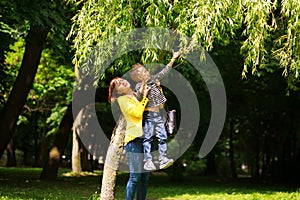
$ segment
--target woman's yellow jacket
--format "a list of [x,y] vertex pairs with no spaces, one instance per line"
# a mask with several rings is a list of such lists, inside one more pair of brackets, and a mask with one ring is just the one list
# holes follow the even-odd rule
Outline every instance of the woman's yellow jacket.
[[123,114],[126,120],[127,125],[126,123],[125,140],[125,144],[126,144],[131,141],[138,137],[140,137],[143,135],[142,122],[143,113],[146,105],[148,103],[148,99],[147,97],[143,97],[141,101],[139,101],[135,98],[133,96],[125,95],[124,96],[120,96],[118,99],[118,103]]

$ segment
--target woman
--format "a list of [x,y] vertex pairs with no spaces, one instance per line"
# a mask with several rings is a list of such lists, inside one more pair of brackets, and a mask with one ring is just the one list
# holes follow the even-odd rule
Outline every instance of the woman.
[[133,200],[136,192],[136,200],[142,200],[146,199],[146,195],[147,191],[149,176],[150,172],[143,172],[143,160],[144,156],[143,151],[143,140],[141,137],[143,136],[142,123],[142,118],[145,107],[148,101],[147,95],[150,88],[145,84],[141,87],[140,92],[143,96],[142,100],[140,101],[137,100],[131,88],[130,89],[130,84],[127,80],[117,77],[112,80],[109,87],[109,103],[117,100],[121,110],[126,120],[125,141],[125,145],[126,155],[128,162],[129,167],[130,175],[126,188],[126,200]]

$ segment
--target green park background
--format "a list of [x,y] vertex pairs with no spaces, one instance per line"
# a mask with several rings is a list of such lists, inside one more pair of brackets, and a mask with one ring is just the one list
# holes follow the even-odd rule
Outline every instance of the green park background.
[[[196,94],[199,105],[199,110],[188,109],[200,113],[199,126],[195,137],[189,147],[170,168],[151,173],[147,198],[155,199],[300,199],[300,77],[300,0],[188,0],[144,0],[0,0],[0,199],[98,199],[101,193],[103,166],[107,150],[102,150],[101,156],[95,156],[86,149],[88,145],[83,143],[74,128],[76,123],[73,116],[81,116],[81,133],[89,132],[89,109],[96,107],[96,117],[109,140],[116,124],[111,111],[111,105],[107,103],[107,90],[110,80],[114,77],[124,75],[136,61],[147,65],[153,63],[167,64],[171,57],[171,51],[162,50],[159,37],[151,37],[145,43],[146,48],[134,50],[121,55],[106,67],[105,60],[96,58],[110,57],[116,50],[111,47],[102,46],[107,40],[127,31],[143,28],[163,28],[190,38],[189,42],[180,39],[176,48],[185,51],[175,63],[176,69],[191,85]],[[211,114],[211,101],[207,86],[201,76],[184,57],[199,47],[207,52],[217,66],[223,80],[226,93],[226,117],[222,131],[214,148],[203,158],[199,158],[199,150],[209,126]],[[95,101],[88,104],[77,105],[78,110],[72,108],[73,96],[77,91],[85,92],[87,87],[95,89]],[[124,199],[126,182],[129,174],[118,170],[114,189],[114,199]],[[166,88],[169,105],[180,111],[180,106],[174,95]],[[89,57],[93,49],[100,46],[103,50],[93,61],[93,65],[89,65]],[[83,76],[92,74],[94,79],[86,81]],[[130,41],[124,40],[121,47],[128,45]],[[203,61],[203,54],[198,54],[199,62]],[[158,48],[147,48],[148,42]]]

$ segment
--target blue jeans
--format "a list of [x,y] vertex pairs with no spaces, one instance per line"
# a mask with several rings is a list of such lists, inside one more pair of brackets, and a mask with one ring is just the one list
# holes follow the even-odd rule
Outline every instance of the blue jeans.
[[126,188],[126,200],[133,200],[136,192],[136,200],[145,200],[147,191],[148,183],[150,172],[144,172],[143,169],[143,156],[144,158],[143,149],[143,140],[139,138],[129,142],[125,147],[126,152],[126,156],[128,160],[130,175]]
[[144,140],[143,144],[144,146],[145,160],[150,159],[152,160],[151,149],[153,140],[153,136],[156,136],[158,139],[158,143],[159,159],[166,157],[167,147],[167,133],[165,129],[164,121],[160,113],[148,111],[144,111],[143,118],[143,122]]

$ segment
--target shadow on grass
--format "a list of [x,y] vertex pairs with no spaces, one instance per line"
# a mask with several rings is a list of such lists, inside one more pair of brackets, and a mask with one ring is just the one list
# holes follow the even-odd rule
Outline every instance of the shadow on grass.
[[60,169],[58,178],[54,181],[41,181],[39,177],[43,169],[37,168],[6,168],[0,167],[0,196],[3,199],[89,199],[95,192],[99,191],[101,172],[97,173],[93,173],[71,174],[69,169]]

